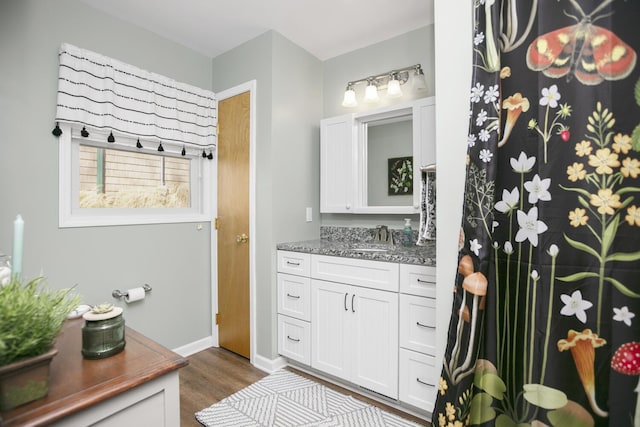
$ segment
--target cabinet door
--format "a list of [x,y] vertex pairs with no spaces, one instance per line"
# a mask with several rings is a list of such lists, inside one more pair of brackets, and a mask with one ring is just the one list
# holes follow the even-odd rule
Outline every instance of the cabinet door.
[[353,359],[352,382],[384,395],[395,399],[398,395],[398,294],[394,293],[357,287],[351,287],[353,294],[348,296],[348,307],[351,314],[352,328],[352,355]]
[[[427,166],[435,163],[435,97],[429,97],[417,100],[413,107],[414,133],[414,171],[420,172],[421,167]],[[416,182],[420,182],[419,175]]]
[[324,213],[351,213],[353,209],[355,184],[356,149],[353,134],[353,115],[344,115],[338,117],[327,119],[321,121],[320,166],[320,211]]
[[350,360],[352,356],[347,346],[349,338],[348,322],[350,311],[350,286],[312,279],[311,284],[312,295],[311,299],[312,303],[312,314],[311,327],[312,331],[311,356],[311,366],[329,374],[345,379],[350,380]]

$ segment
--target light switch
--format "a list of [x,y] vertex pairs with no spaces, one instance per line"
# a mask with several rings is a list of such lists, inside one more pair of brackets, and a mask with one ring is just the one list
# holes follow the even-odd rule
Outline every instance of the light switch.
[[306,210],[306,222],[312,222],[312,209],[311,207],[307,207]]

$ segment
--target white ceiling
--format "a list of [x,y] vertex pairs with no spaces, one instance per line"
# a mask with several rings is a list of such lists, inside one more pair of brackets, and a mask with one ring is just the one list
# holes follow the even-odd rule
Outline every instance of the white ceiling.
[[215,57],[269,30],[274,30],[322,60],[361,48],[433,23],[433,0],[81,0],[88,5],[165,37],[211,57]]

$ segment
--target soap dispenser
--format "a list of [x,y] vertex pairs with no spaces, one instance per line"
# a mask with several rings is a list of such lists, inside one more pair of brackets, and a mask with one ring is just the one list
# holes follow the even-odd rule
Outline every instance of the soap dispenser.
[[413,246],[413,231],[411,227],[411,219],[409,218],[405,218],[404,220],[405,222],[403,230],[403,244],[405,247],[409,247]]

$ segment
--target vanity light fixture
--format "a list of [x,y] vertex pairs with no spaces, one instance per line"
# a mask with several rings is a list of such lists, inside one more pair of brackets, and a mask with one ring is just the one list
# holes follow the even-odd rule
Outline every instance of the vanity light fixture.
[[402,95],[402,91],[400,86],[400,82],[397,77],[397,74],[393,73],[390,77],[387,88],[387,96],[391,98],[395,98],[403,96]]
[[373,103],[378,101],[379,99],[378,93],[378,89],[375,83],[374,83],[373,79],[369,79],[365,90],[365,94],[364,101],[368,103]]
[[351,83],[349,83],[345,91],[343,100],[342,105],[345,107],[356,107],[357,105],[356,97],[355,92]]
[[413,91],[421,91],[426,90],[426,82],[424,74],[420,64],[414,65],[394,70],[384,73],[348,82],[344,95],[342,107],[352,108],[358,105],[356,97],[355,86],[361,83],[366,83],[365,91],[363,100],[367,103],[373,103],[379,100],[379,90],[386,89],[386,97],[393,98],[401,97],[403,94],[401,87],[411,79],[413,83],[410,86]]

